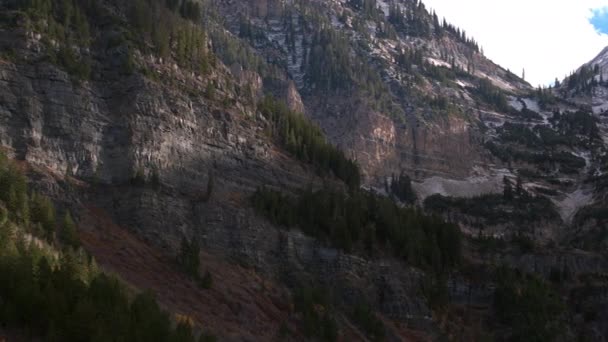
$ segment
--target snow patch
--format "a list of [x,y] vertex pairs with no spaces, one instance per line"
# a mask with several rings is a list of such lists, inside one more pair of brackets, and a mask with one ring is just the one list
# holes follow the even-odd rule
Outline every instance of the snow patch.
[[476,74],[476,76],[489,79],[494,85],[504,90],[511,91],[515,89],[512,85],[497,77],[488,75],[482,72],[478,71]]
[[450,67],[450,64],[444,61],[432,58],[427,58],[427,61],[431,64],[435,66],[439,66]]
[[383,11],[385,16],[388,17],[389,15],[389,4],[382,0],[377,0],[377,4],[378,8],[379,8]]
[[574,216],[578,211],[581,208],[591,203],[593,199],[593,192],[582,188],[580,188],[575,191],[569,194],[561,201],[553,200],[557,207],[559,211],[560,215],[565,223],[570,224]]
[[518,111],[521,111],[523,108],[523,106],[519,99],[515,97],[509,97],[508,103],[510,106]]
[[495,112],[483,110],[479,109],[481,110],[478,110],[479,114],[479,118],[483,121],[486,126],[495,128],[502,127],[506,122],[510,122],[513,120],[509,120],[505,115]]
[[473,87],[473,85],[471,83],[458,79],[456,82],[460,87],[465,88],[469,87]]
[[580,152],[578,151],[573,151],[572,153],[576,156],[585,160],[586,165],[583,171],[584,174],[588,173],[589,170],[591,166],[592,162],[591,152],[589,151]]
[[422,182],[413,182],[413,186],[419,198],[423,200],[427,197],[436,194],[440,194],[444,196],[463,197],[473,197],[486,194],[501,193],[503,188],[503,176],[514,177],[512,173],[506,169],[494,170],[493,175],[477,175],[469,177],[463,180],[459,180],[449,179],[437,176],[431,177],[426,179]]
[[336,16],[332,14],[331,17],[331,23],[333,27],[338,28],[342,28],[343,26],[343,25],[337,16]]
[[595,114],[599,114],[603,113],[608,110],[608,103],[603,103],[605,104],[598,105],[593,107],[593,113]]
[[540,107],[537,101],[533,99],[528,98],[524,98],[522,99],[528,109],[538,113],[541,111]]

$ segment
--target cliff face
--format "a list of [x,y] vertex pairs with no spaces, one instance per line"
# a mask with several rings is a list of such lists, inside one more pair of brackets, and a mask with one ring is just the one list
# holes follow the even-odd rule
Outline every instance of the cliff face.
[[[445,196],[466,197],[502,193],[504,176],[514,184],[518,178],[530,194],[551,198],[558,214],[548,222],[536,222],[533,227],[525,227],[525,234],[543,243],[564,238],[564,226],[568,225],[590,192],[583,183],[587,172],[598,165],[598,160],[588,157],[599,152],[602,148],[565,143],[547,142],[529,137],[565,135],[562,123],[552,117],[555,111],[577,111],[576,105],[555,101],[548,105],[525,81],[487,59],[474,41],[448,24],[439,24],[420,2],[410,1],[254,1],[239,2],[218,0],[214,2],[225,20],[224,27],[248,43],[255,52],[283,68],[301,95],[302,105],[291,107],[303,111],[322,127],[328,138],[361,165],[365,187],[383,189],[393,176],[405,173],[414,179],[421,204],[427,196],[437,193]],[[487,234],[500,237],[513,235],[520,230],[515,224],[489,227]],[[399,20],[399,13],[406,13],[404,22]],[[458,221],[466,227],[468,222]]]
[[[25,65],[4,62],[2,66],[2,112],[3,145],[10,148],[16,156],[61,178],[67,176],[90,180],[90,186],[66,188],[64,182],[39,184],[59,199],[73,198],[69,206],[100,208],[108,212],[115,222],[128,228],[149,243],[173,254],[179,238],[184,235],[199,238],[206,252],[249,268],[289,286],[310,282],[331,288],[336,300],[346,306],[355,305],[359,298],[366,298],[377,311],[389,320],[406,324],[409,328],[433,335],[438,331],[430,310],[419,290],[425,274],[393,259],[368,260],[325,247],[318,242],[295,231],[288,232],[272,226],[254,214],[247,204],[249,192],[262,185],[290,188],[298,188],[317,181],[304,166],[296,163],[268,142],[249,116],[215,107],[211,102],[135,75],[103,86],[95,81],[77,85],[62,71],[49,64]],[[547,276],[557,267],[568,269],[573,275],[598,273],[605,269],[605,260],[583,255],[571,256],[566,253],[549,256],[527,256],[497,257],[497,261]],[[455,279],[448,282],[450,297],[454,304],[492,307],[492,283],[480,283],[465,279]],[[372,137],[387,145],[395,144],[396,127],[379,114],[373,125],[379,128]],[[441,139],[455,139],[445,127],[445,136],[421,137],[442,144]],[[402,330],[396,328],[391,334],[398,339],[408,339]],[[375,160],[384,162],[387,155],[380,149]],[[210,197],[205,196],[211,177],[214,185]],[[241,337],[249,334],[246,325],[240,324]],[[135,179],[140,170],[144,175],[145,182]],[[113,89],[106,92],[95,93],[94,89]],[[159,184],[150,182],[156,172]],[[438,167],[450,167],[436,160]],[[110,259],[106,265],[115,266]]]
[[[478,118],[482,113],[472,93],[476,79],[489,79],[491,83],[504,91],[515,94],[530,91],[529,85],[484,57],[477,47],[454,33],[438,33],[440,29],[424,6],[411,1],[377,1],[377,8],[365,9],[357,2],[342,1],[330,2],[312,0],[301,3],[286,1],[251,1],[239,2],[219,0],[215,2],[226,21],[226,26],[230,31],[248,41],[257,52],[284,67],[302,95],[304,111],[320,124],[330,140],[355,157],[361,166],[367,186],[380,186],[392,175],[404,171],[420,180],[433,176],[461,179],[473,175],[475,165],[492,163],[481,145],[484,133],[479,130]],[[349,39],[348,48],[352,64],[362,63],[367,65],[354,73],[376,73],[385,85],[385,89],[369,81],[352,80],[353,85],[342,89],[319,89],[320,85],[315,82],[315,63],[310,61],[319,49],[325,49],[330,56],[342,41],[338,38],[326,47],[314,46],[319,32],[330,31],[337,36]],[[395,6],[405,13],[415,11],[431,34],[427,35],[408,35],[412,28],[398,29],[396,36],[384,35],[382,26],[391,24],[390,6]],[[403,55],[424,50],[424,57],[408,68],[401,59]],[[432,72],[442,73],[441,68],[450,68],[463,71],[453,79],[436,79]],[[439,109],[428,105],[431,99],[441,99],[451,104],[448,108]],[[322,63],[331,64],[339,57],[335,55]],[[412,78],[412,74],[420,73],[418,78]],[[333,66],[326,66],[327,74]]]
[[[128,228],[166,259],[175,255],[179,239],[186,235],[200,241],[206,254],[278,282],[277,292],[307,284],[331,288],[336,302],[349,310],[364,297],[387,325],[389,339],[408,340],[412,330],[421,331],[424,340],[439,336],[446,327],[436,320],[421,288],[430,276],[383,251],[373,259],[327,247],[327,243],[273,225],[253,212],[248,198],[255,189],[264,186],[294,194],[300,189],[340,186],[334,177],[321,178],[311,166],[299,161],[272,141],[269,123],[255,107],[266,92],[286,102],[293,111],[304,112],[322,127],[328,138],[362,166],[366,187],[382,188],[388,178],[403,171],[413,176],[421,200],[434,193],[467,197],[491,192],[502,193],[504,177],[514,180],[523,168],[529,171],[521,186],[535,196],[544,190],[556,204],[567,206],[581,194],[601,209],[604,190],[587,189],[586,174],[602,165],[602,149],[596,141],[583,141],[580,146],[560,145],[550,149],[513,140],[507,128],[515,123],[514,130],[554,128],[550,109],[541,109],[525,83],[492,63],[455,35],[429,39],[422,37],[382,38],[374,26],[368,38],[360,40],[353,23],[361,15],[344,1],[312,1],[295,8],[292,1],[215,1],[233,35],[243,35],[238,18],[244,15],[259,32],[233,57],[219,41],[209,42],[229,65],[224,65],[218,57],[206,75],[179,67],[174,61],[136,50],[133,54],[136,71],[120,72],[128,47],[94,45],[87,52],[93,61],[92,77],[79,81],[55,63],[44,58],[48,46],[41,35],[18,25],[0,28],[0,46],[13,52],[0,58],[0,143],[12,156],[32,166],[32,181],[38,189],[79,213],[85,245],[104,260],[106,266],[128,273],[145,262],[119,269],[123,249],[135,248],[133,244],[103,246],[104,225],[90,212],[90,208],[107,213],[114,229]],[[477,237],[498,238],[522,233],[544,242],[559,242],[566,235],[564,222],[555,211],[554,217],[528,221],[510,217],[509,222],[489,226],[480,234],[485,218],[448,208],[439,214],[459,223],[468,237],[465,254],[471,268],[452,272],[446,282],[450,305],[474,307],[491,316],[496,281],[491,277],[476,277],[476,273],[488,274],[495,263],[505,265],[549,279],[556,271],[570,276],[561,295],[597,309],[607,301],[603,289],[606,261],[603,255],[558,248],[524,251],[514,248],[488,253],[479,252]],[[383,86],[357,83],[353,88],[324,90],[310,78],[313,73],[304,61],[310,57],[315,13],[312,4],[325,11],[320,25],[346,36],[353,56],[367,50],[355,60],[371,67]],[[246,327],[242,337],[256,338],[256,331],[270,323],[277,331],[283,315],[292,311],[273,304],[263,323],[242,324],[231,322],[230,327]],[[477,82],[486,77],[500,92],[507,92],[508,106],[498,110],[478,95]],[[533,153],[528,160],[501,159],[486,148],[489,141],[512,149],[507,154]],[[424,67],[420,60],[407,68],[396,61],[403,51],[426,50]],[[580,311],[564,314],[576,320],[580,331],[600,331],[606,317],[583,323]],[[566,161],[575,164],[574,171],[566,174],[562,161],[550,158],[559,152],[573,153]],[[249,68],[239,55],[248,53],[269,62]],[[228,320],[238,303],[221,299],[210,303],[231,306],[231,310],[217,310]],[[490,211],[501,210],[509,214],[531,208],[500,204]],[[221,24],[211,21],[209,31],[229,35]],[[523,107],[540,112],[532,119],[524,117]],[[347,313],[339,321],[345,331],[351,326]],[[586,277],[593,277],[593,292],[582,285]],[[146,284],[134,273],[125,278],[137,284]],[[240,320],[250,319],[257,309],[246,310]],[[160,287],[159,291],[177,291],[179,286]],[[410,75],[426,67],[419,80]],[[559,103],[564,109],[576,109],[575,104]],[[97,39],[103,41],[108,32],[97,32]],[[413,1],[398,1],[402,6],[412,6]],[[219,299],[231,294],[220,290]],[[550,161],[538,157],[548,152]],[[437,64],[446,68],[435,69],[428,65]]]
[[[25,47],[18,53],[32,56],[29,63],[5,60],[0,63],[0,120],[2,144],[13,157],[25,161],[41,174],[51,174],[41,179],[35,186],[73,209],[89,225],[81,229],[99,229],[83,208],[97,208],[108,213],[117,225],[127,227],[150,244],[173,256],[182,235],[200,239],[204,250],[227,260],[245,265],[266,276],[292,286],[311,282],[332,288],[338,300],[353,306],[362,295],[390,319],[412,322],[414,328],[428,331],[432,325],[430,311],[423,298],[417,294],[422,273],[393,260],[367,260],[332,249],[298,232],[288,232],[272,226],[254,214],[248,203],[251,192],[261,186],[296,189],[321,183],[309,167],[294,160],[270,142],[266,134],[263,119],[256,117],[255,104],[237,99],[226,82],[256,85],[246,74],[219,68],[205,80],[174,67],[141,57],[141,61],[164,75],[161,81],[137,74],[77,82],[53,64],[35,61],[35,51]],[[301,104],[296,90],[288,86],[284,94],[296,107]],[[217,85],[214,97],[209,99],[204,91],[209,81]],[[233,104],[224,108],[218,98],[233,98]],[[110,259],[107,266],[116,267]]]
[[406,122],[400,121],[370,108],[358,98],[335,98],[328,104],[326,99],[309,97],[307,104],[316,110],[310,112],[311,117],[323,127],[329,138],[343,148],[362,165],[366,184],[373,186],[382,186],[387,178],[405,172],[420,180],[432,176],[443,176],[449,178],[465,178],[472,174],[474,166],[484,161],[484,152],[480,145],[483,136],[465,118],[449,116],[435,120],[431,123],[424,123],[415,119]]

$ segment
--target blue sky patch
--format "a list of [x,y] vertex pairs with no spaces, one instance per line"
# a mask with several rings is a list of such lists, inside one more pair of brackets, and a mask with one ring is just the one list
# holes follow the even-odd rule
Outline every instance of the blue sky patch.
[[593,25],[597,32],[605,34],[608,34],[608,7],[603,7],[605,8],[598,9],[594,9],[593,11],[593,15],[589,20],[592,25]]

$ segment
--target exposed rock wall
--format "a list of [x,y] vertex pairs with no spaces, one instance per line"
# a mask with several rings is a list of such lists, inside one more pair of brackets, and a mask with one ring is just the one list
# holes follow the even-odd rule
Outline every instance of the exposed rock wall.
[[[353,304],[363,297],[389,317],[407,321],[426,330],[431,324],[431,313],[419,291],[422,274],[398,261],[388,260],[368,260],[327,248],[298,232],[282,232],[256,216],[248,206],[248,195],[256,188],[265,184],[286,190],[319,183],[313,172],[275,148],[264,134],[263,120],[238,109],[251,106],[245,102],[224,108],[203,96],[204,82],[179,74],[179,82],[199,91],[193,95],[179,86],[151,80],[137,74],[111,80],[104,79],[79,83],[53,65],[45,62],[29,64],[2,62],[0,66],[0,130],[2,146],[11,150],[14,156],[62,178],[66,174],[91,184],[69,190],[74,201],[70,206],[89,205],[104,208],[118,224],[128,227],[149,242],[173,253],[182,235],[200,238],[207,251],[250,266],[265,274],[273,276],[295,287],[312,280],[330,288],[342,303]],[[300,101],[292,85],[286,93],[297,107]],[[43,192],[59,196],[50,184]],[[220,85],[218,92],[229,92]]]
[[334,97],[329,100],[320,96],[305,97],[308,114],[321,125],[331,141],[345,150],[349,156],[356,159],[362,167],[366,183],[372,185],[382,185],[386,177],[405,171],[411,175],[421,179],[436,175],[452,178],[465,178],[470,175],[475,165],[486,162],[481,144],[481,134],[463,118],[450,116],[431,123],[424,123],[417,120],[403,122],[374,111],[355,97]]

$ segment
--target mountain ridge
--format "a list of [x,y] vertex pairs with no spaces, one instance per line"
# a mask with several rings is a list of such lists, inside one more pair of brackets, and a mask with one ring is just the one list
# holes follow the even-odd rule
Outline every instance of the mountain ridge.
[[[590,83],[596,75],[572,78],[554,89],[533,89],[524,81],[483,57],[474,40],[447,22],[440,23],[419,1],[200,1],[200,12],[189,2],[91,0],[71,3],[71,11],[51,6],[17,8],[18,2],[2,3],[0,83],[0,134],[3,148],[26,165],[31,185],[74,213],[84,245],[103,265],[139,288],[165,274],[176,281],[150,284],[172,313],[183,314],[188,295],[219,308],[191,308],[198,326],[208,327],[223,340],[319,338],[353,340],[465,339],[470,340],[561,336],[565,339],[607,337],[605,309],[605,221],[606,123],[600,112],[589,110],[605,86]],[[190,289],[197,284],[172,263],[183,239],[201,243],[200,271],[210,270],[220,289]],[[352,158],[361,168],[363,190],[353,175]],[[157,271],[139,270],[147,257]],[[266,326],[263,338],[254,332]],[[263,310],[264,322],[254,319]],[[73,13],[65,25],[64,13]]]

